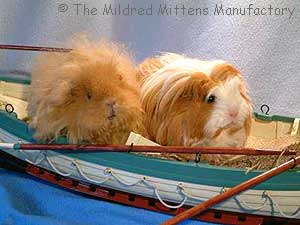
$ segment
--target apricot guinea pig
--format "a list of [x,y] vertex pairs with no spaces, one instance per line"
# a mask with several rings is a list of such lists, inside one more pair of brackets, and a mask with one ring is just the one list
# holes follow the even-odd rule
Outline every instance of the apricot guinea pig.
[[45,53],[39,56],[33,69],[32,76],[31,92],[28,109],[30,120],[30,126],[35,129],[35,138],[39,140],[48,142],[60,135],[66,135],[70,143],[124,144],[125,144],[130,132],[133,131],[142,135],[146,136],[143,122],[144,118],[144,113],[139,102],[139,86],[136,75],[136,70],[130,54],[121,46],[107,41],[93,42],[82,36],[72,39],[71,47],[74,49],[68,53]]

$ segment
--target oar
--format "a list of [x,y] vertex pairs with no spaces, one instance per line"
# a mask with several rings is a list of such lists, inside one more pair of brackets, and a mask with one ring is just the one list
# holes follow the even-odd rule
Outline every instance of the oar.
[[12,149],[17,150],[48,150],[63,151],[86,152],[138,152],[161,153],[182,153],[195,154],[199,153],[204,154],[220,154],[243,155],[250,155],[254,156],[261,155],[281,155],[279,154],[288,155],[296,155],[296,151],[290,150],[283,151],[279,150],[265,149],[243,148],[233,148],[225,147],[227,148],[215,147],[194,147],[172,146],[145,146],[133,145],[129,146],[125,145],[96,145],[88,144],[84,145],[68,144],[28,144],[0,143],[0,148]]
[[161,224],[162,225],[174,225],[179,223],[187,219],[191,218],[204,211],[242,192],[263,182],[275,176],[292,168],[298,164],[300,164],[300,156],[299,156],[295,158],[294,158],[283,164],[255,177],[244,182],[232,188],[227,191],[216,196],[192,208],[187,210],[168,220]]
[[57,52],[66,53],[71,51],[72,49],[65,48],[49,47],[38,46],[20,45],[0,45],[0,49],[13,50],[33,51],[37,51],[52,52]]

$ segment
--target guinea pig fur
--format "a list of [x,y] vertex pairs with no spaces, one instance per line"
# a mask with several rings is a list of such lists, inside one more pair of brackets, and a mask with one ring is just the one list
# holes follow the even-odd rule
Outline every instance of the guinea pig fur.
[[202,61],[171,53],[166,54],[155,58],[146,59],[140,66],[139,72],[143,78],[141,89],[141,102],[146,114],[146,127],[151,139],[163,145],[206,146],[220,146],[243,147],[246,141],[250,131],[252,110],[250,99],[247,93],[245,81],[239,71],[231,65],[226,62],[220,60],[210,61]]
[[147,137],[143,123],[144,113],[139,102],[139,85],[136,79],[136,69],[130,55],[122,46],[108,42],[103,40],[99,42],[91,42],[85,37],[81,36],[72,40],[72,51],[68,53],[45,53],[39,56],[33,69],[32,76],[31,92],[29,101],[28,110],[30,121],[30,126],[35,129],[35,138],[42,141],[49,141],[59,135],[66,135],[70,143],[125,144],[130,132],[133,131]]

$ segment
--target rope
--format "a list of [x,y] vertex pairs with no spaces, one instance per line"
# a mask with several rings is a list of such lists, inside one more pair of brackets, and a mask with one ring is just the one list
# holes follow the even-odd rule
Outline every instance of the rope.
[[[73,173],[64,173],[58,170],[54,165],[46,154],[47,153],[41,152],[37,155],[37,156],[34,163],[33,161],[32,161],[28,159],[26,153],[22,150],[19,151],[24,154],[26,158],[25,157],[25,161],[36,166],[40,164],[45,158],[49,164],[55,172],[62,176],[69,176]],[[42,154],[42,159],[41,157],[38,161],[38,159]]]
[[92,179],[93,178],[90,178],[84,174],[83,170],[80,167],[80,166],[77,161],[73,160],[72,163],[74,164],[77,169],[80,175],[87,180],[94,183],[98,184],[102,184],[106,182],[108,179],[109,181],[109,177],[107,177],[104,179],[100,181]]
[[140,179],[134,182],[130,183],[127,182],[111,170],[107,171],[119,182],[124,185],[129,186],[134,186],[143,182],[145,182],[143,181],[147,178],[143,177],[143,179]]
[[255,210],[255,211],[260,210],[264,207],[266,206],[268,198],[267,198],[265,194],[263,194],[264,201],[261,206],[255,207],[250,205],[243,200],[239,198],[237,197],[239,196],[235,196],[234,199],[240,203],[241,203],[241,206],[246,209]]
[[[243,200],[239,198],[237,197],[239,196],[235,196],[233,197],[237,202],[241,203],[241,206],[245,209],[256,210],[254,211],[262,209],[267,203],[267,197],[266,192],[265,190],[262,194],[262,198],[264,198],[265,199],[261,206],[257,207],[250,206],[250,205]],[[226,187],[222,187],[220,191],[220,194],[226,192],[228,188]]]
[[111,170],[107,171],[119,182],[127,186],[134,186],[138,184],[143,183],[147,184],[149,186],[154,189],[155,194],[157,198],[164,206],[168,208],[175,209],[182,207],[185,203],[187,199],[187,196],[185,196],[183,200],[180,204],[175,206],[167,204],[161,197],[159,193],[157,188],[149,183],[146,179],[146,177],[143,177],[143,179],[140,179],[134,182],[130,183],[127,182]]
[[[237,202],[241,203],[241,204],[243,208],[247,208],[253,210],[259,210],[261,209],[266,205],[267,201],[267,197],[263,194],[264,199],[265,199],[261,206],[257,207],[250,206],[250,205],[243,200],[238,198],[237,196],[234,197]],[[184,185],[180,184],[178,186],[183,194],[188,197],[192,199],[195,199],[200,201],[204,201],[204,199],[199,197],[194,196],[186,191],[183,186]],[[225,188],[223,188],[222,187],[221,192],[223,192],[227,189]]]
[[165,202],[164,201],[161,197],[156,186],[151,185],[148,181],[147,182],[145,178],[144,180],[143,180],[145,184],[146,184],[155,190],[154,191],[154,192],[157,198],[160,202],[163,205],[168,208],[175,209],[182,207],[185,203],[187,199],[187,196],[184,196],[184,198],[180,204],[178,205],[170,205]]
[[[42,154],[42,152],[39,153],[35,159],[35,162],[32,161],[27,158],[28,157],[26,153],[22,150],[19,150],[20,152],[24,154],[26,158],[24,160],[27,162],[36,166],[42,162],[45,158],[45,154]],[[40,155],[42,155],[42,156],[39,160]]]
[[45,157],[47,161],[52,168],[55,172],[62,176],[66,176],[64,177],[69,176],[73,173],[64,173],[60,171],[55,167],[51,161],[48,156],[45,155]]
[[[115,173],[109,168],[107,168],[105,172],[109,174],[119,182],[124,185],[129,186],[134,186],[143,182],[147,184],[149,186],[154,189],[155,194],[158,199],[165,207],[175,209],[182,207],[185,203],[187,199],[187,196],[185,196],[181,203],[179,205],[175,205],[175,206],[167,204],[161,197],[159,193],[157,188],[146,181],[146,177],[142,177],[144,178],[131,183],[126,182],[126,181]],[[73,160],[73,163],[76,167],[80,175],[86,179],[87,180],[94,183],[100,184],[105,183],[108,179],[109,181],[109,177],[108,177],[101,181],[97,181],[86,176],[80,167],[80,166],[77,161]]]
[[166,207],[168,208],[175,209],[182,207],[185,203],[187,199],[187,197],[186,195],[180,204],[176,206],[170,205],[164,202],[163,200],[160,196],[157,188],[154,189],[156,190],[154,190],[157,197],[161,203],[162,204]]
[[[242,201],[240,202],[249,208],[255,210],[259,210],[265,206],[267,201],[267,198],[271,199],[270,200],[275,206],[278,210],[281,215],[282,216],[286,218],[292,219],[297,217],[300,216],[300,207],[296,210],[294,214],[290,215],[285,214],[282,210],[279,205],[266,190],[265,192],[264,190],[263,195],[265,199],[263,205],[257,208],[250,206],[246,203],[246,205],[244,201]],[[225,192],[227,188],[225,187],[224,186],[221,190],[221,192]]]
[[278,210],[281,215],[286,218],[293,219],[299,216],[300,214],[300,207],[298,207],[298,208],[292,215],[288,215],[282,211],[282,210],[279,205],[272,197],[269,193],[266,193],[266,195],[274,204]]
[[194,196],[186,191],[183,186],[182,184],[178,184],[178,188],[179,188],[182,194],[189,198],[201,201],[204,201],[204,199],[199,197]]

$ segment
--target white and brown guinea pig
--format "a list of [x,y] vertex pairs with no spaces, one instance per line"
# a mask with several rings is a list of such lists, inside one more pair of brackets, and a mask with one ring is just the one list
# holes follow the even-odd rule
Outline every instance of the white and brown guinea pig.
[[171,53],[153,58],[146,59],[140,66],[140,73],[144,78],[141,89],[141,102],[146,114],[146,127],[151,139],[163,145],[207,146],[242,147],[244,146],[250,131],[252,109],[250,99],[247,93],[245,81],[239,71],[229,64],[221,60],[211,61],[202,61]]
[[82,35],[72,40],[71,45],[73,49],[70,53],[46,53],[39,56],[37,62],[34,66],[32,76],[31,92],[28,109],[30,118],[30,126],[35,128],[35,138],[42,141],[49,141],[59,135],[63,134],[67,136],[70,143],[125,144],[131,130],[146,136],[143,121],[144,113],[139,102],[139,85],[136,79],[136,69],[130,55],[122,46],[105,41],[96,42],[92,42]]

